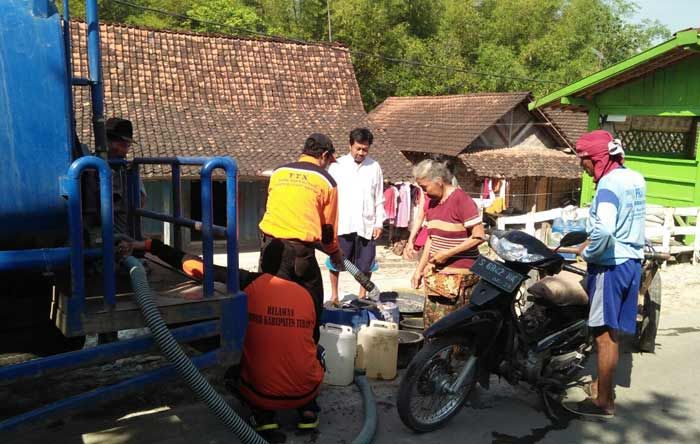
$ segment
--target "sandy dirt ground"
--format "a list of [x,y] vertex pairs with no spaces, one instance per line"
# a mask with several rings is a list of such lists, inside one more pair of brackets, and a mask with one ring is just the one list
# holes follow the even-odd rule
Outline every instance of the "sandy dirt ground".
[[[656,355],[624,353],[618,371],[618,417],[607,423],[576,420],[552,421],[545,416],[538,396],[524,386],[513,387],[493,376],[490,391],[478,387],[470,397],[468,404],[445,429],[430,434],[416,435],[403,426],[396,412],[396,393],[400,379],[372,382],[379,414],[379,429],[374,443],[489,443],[493,444],[566,443],[700,443],[700,406],[696,371],[700,361],[700,265],[676,264],[662,270],[663,294],[661,326]],[[227,443],[236,441],[180,380],[171,380],[135,395],[108,402],[90,410],[55,418],[0,437],[2,443],[146,443]],[[68,394],[101,386],[161,365],[165,362],[158,356],[138,356],[56,377],[0,387],[0,418],[8,417],[61,398]],[[287,443],[349,443],[360,430],[363,412],[360,394],[355,386],[343,387],[324,386],[320,399],[323,410],[320,432],[303,435],[294,431],[295,413],[288,412],[281,415],[281,422],[288,434]],[[372,280],[384,291],[406,289],[413,266],[381,251],[383,264]],[[345,273],[341,278],[341,294],[356,294],[357,284]],[[213,369],[205,373],[220,392],[224,393],[221,370]],[[241,267],[253,268],[258,259],[242,255]],[[243,414],[247,413],[228,394],[226,399]],[[328,289],[327,273],[323,274]]]

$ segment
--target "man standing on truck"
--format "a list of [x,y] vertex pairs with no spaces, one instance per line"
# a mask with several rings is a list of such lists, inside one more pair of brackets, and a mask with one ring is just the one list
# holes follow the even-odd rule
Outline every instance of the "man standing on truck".
[[597,130],[583,135],[576,143],[576,152],[582,167],[593,179],[597,186],[596,194],[592,202],[587,227],[590,242],[583,247],[582,255],[588,264],[588,273],[586,285],[590,303],[589,324],[594,334],[597,347],[597,378],[584,386],[589,398],[577,403],[564,403],[565,408],[579,415],[608,418],[615,415],[613,380],[619,357],[619,334],[624,333],[634,334],[636,329],[637,301],[641,277],[641,262],[644,257],[645,233],[645,180],[640,174],[623,166],[624,152],[620,141],[606,131]]
[[[128,219],[129,206],[128,199],[128,169],[126,165],[120,164],[109,164],[113,172],[112,181],[112,191],[114,232],[118,234],[134,234],[129,232]],[[134,141],[133,136],[133,126],[130,120],[113,117],[107,120],[105,124],[109,160],[125,160]],[[118,331],[98,333],[98,345],[118,341]],[[146,196],[145,189],[142,180],[139,184],[141,196],[141,207],[145,206]]]
[[[126,119],[113,117],[107,120],[105,126],[107,138],[108,152],[108,158],[111,160],[125,160],[132,144],[134,143],[133,134],[133,126],[131,121]],[[114,229],[116,233],[125,234],[129,234],[128,225],[128,192],[127,183],[128,171],[125,165],[111,165],[113,172],[113,195]],[[146,194],[142,180],[139,184],[141,196],[141,207],[145,206]]]
[[338,246],[337,234],[338,212],[338,194],[336,182],[325,169],[335,160],[333,143],[328,136],[315,132],[307,138],[298,161],[281,166],[274,171],[270,179],[266,211],[259,225],[262,235],[260,262],[260,271],[296,282],[309,291],[314,299],[316,311],[316,323],[314,337],[317,342],[323,299],[322,277],[315,255],[315,249],[319,247],[330,256],[333,263],[338,266],[342,261],[342,254]]

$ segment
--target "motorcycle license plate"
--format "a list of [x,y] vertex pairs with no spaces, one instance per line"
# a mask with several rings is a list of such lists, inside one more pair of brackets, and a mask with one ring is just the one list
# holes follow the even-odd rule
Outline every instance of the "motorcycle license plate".
[[514,292],[526,277],[512,270],[500,263],[490,260],[483,256],[479,256],[474,263],[470,270],[491,284],[508,293]]

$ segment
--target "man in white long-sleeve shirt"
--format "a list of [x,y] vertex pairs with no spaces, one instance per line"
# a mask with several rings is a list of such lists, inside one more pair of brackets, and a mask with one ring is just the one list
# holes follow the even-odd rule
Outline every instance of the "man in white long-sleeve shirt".
[[[349,135],[350,153],[338,158],[336,162],[329,167],[329,172],[337,182],[339,219],[338,223],[338,241],[344,256],[357,266],[361,271],[371,276],[376,254],[376,240],[381,236],[384,217],[383,173],[379,164],[368,155],[374,136],[368,128],[354,128]],[[332,270],[330,275],[332,294],[331,301],[334,305],[338,305],[338,270]],[[360,298],[364,298],[366,291],[361,287],[358,294]]]

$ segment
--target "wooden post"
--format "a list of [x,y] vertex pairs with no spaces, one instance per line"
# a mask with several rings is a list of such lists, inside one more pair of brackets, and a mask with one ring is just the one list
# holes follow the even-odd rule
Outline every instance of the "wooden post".
[[696,215],[695,226],[695,230],[693,246],[692,263],[693,265],[697,264],[700,259],[700,211],[699,209]]
[[[670,244],[671,234],[674,224],[673,212],[673,208],[664,208],[664,221],[663,230],[662,247],[662,251],[666,253],[671,253],[671,248]],[[667,261],[663,261],[662,268],[666,268],[667,264]]]
[[535,203],[536,211],[545,211],[547,204],[547,193],[549,181],[549,177],[538,177],[537,180],[536,190],[535,192],[536,196]]
[[541,223],[540,228],[540,239],[543,243],[547,244],[547,241],[551,232],[551,224],[547,221],[545,221]]
[[526,233],[532,235],[530,236],[535,236],[535,211],[531,212],[527,214],[527,219],[525,225],[525,231]]

